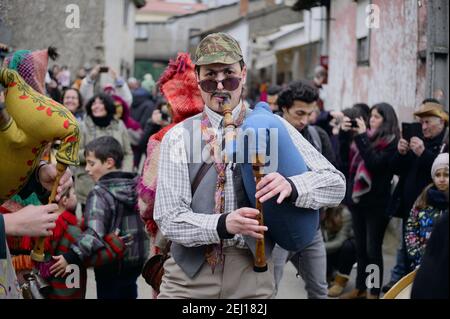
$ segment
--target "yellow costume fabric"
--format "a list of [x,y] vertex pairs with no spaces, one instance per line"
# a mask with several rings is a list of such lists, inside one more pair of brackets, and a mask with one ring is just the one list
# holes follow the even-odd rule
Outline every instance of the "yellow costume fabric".
[[9,69],[0,68],[0,82],[5,88],[5,108],[11,119],[0,131],[0,154],[1,158],[0,173],[0,202],[9,198],[18,192],[25,185],[39,161],[42,152],[47,144],[56,140],[61,140],[61,145],[56,155],[56,161],[69,165],[78,165],[79,135],[79,124],[68,109],[51,99],[37,92],[32,88],[19,76],[17,72]]

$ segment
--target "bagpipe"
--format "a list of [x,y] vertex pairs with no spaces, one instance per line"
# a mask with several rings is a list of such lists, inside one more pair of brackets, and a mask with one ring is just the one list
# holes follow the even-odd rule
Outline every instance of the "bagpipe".
[[[268,104],[264,102],[259,102],[249,116],[243,121],[242,130],[235,134],[234,139],[228,138],[225,130],[225,151],[228,157],[237,157],[236,161],[241,164],[242,177],[247,196],[252,206],[262,211],[259,218],[260,225],[264,224],[269,228],[266,236],[270,236],[273,241],[283,248],[289,251],[300,251],[311,242],[318,228],[319,222],[319,212],[316,210],[298,207],[292,202],[285,199],[280,205],[276,201],[277,197],[273,197],[261,204],[255,197],[256,185],[265,174],[276,172],[287,178],[293,176],[303,174],[309,170],[302,156],[295,145],[287,129],[279,117],[273,114]],[[255,270],[264,269],[264,241],[256,240]],[[227,122],[224,119],[225,127]]]
[[[19,192],[31,178],[41,158],[42,153],[47,145],[57,140],[61,141],[56,157],[57,165],[57,176],[50,195],[49,203],[53,202],[59,182],[68,165],[78,165],[78,158],[80,130],[78,123],[70,111],[62,105],[36,91],[29,85],[22,78],[16,71],[5,68],[0,68],[0,84],[5,87],[5,108],[1,110],[0,123],[0,152],[2,160],[0,167],[0,201],[6,200]],[[44,238],[40,238],[34,248],[31,256],[34,261],[43,261],[44,255]]]

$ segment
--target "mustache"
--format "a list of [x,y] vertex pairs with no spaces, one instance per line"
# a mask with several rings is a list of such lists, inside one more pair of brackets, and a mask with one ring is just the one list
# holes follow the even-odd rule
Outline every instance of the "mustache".
[[212,95],[212,97],[217,97],[227,99],[231,99],[231,94],[226,92],[213,92]]

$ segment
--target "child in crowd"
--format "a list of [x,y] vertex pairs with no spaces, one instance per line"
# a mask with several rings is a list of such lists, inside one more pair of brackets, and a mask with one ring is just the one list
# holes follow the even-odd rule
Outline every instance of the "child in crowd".
[[405,239],[407,252],[413,267],[416,267],[420,265],[425,250],[426,244],[431,234],[433,227],[444,212],[448,212],[449,171],[449,153],[441,153],[435,160],[432,165],[431,174],[433,182],[424,189],[417,199],[409,216],[406,227]]
[[68,253],[70,257],[84,261],[94,255],[96,251],[105,247],[104,236],[112,232],[117,232],[121,235],[129,235],[133,240],[125,252],[123,259],[115,260],[107,265],[98,265],[94,266],[97,289],[97,299],[117,299],[121,298],[132,299],[137,298],[137,288],[136,281],[149,252],[149,240],[144,230],[144,225],[137,210],[137,203],[136,186],[138,178],[136,174],[120,171],[124,154],[121,146],[117,140],[110,136],[103,136],[92,141],[85,146],[86,170],[96,184],[93,190],[89,193],[84,214],[85,222],[87,229],[71,247]]
[[[108,263],[112,260],[121,258],[126,247],[125,242],[114,234],[107,234],[104,239],[106,245],[84,263],[80,263],[78,259],[72,258],[70,253],[68,253],[70,245],[76,242],[82,233],[82,225],[79,224],[75,215],[75,210],[77,205],[77,201],[74,188],[69,188],[62,196],[58,204],[59,208],[57,212],[58,216],[53,234],[45,239],[45,249],[47,262],[37,264],[40,270],[40,275],[47,280],[51,288],[46,297],[50,299],[84,299],[86,291],[86,268],[90,266],[96,266]],[[79,285],[67,285],[67,266],[70,264],[77,265],[79,271],[72,273],[76,275],[79,274],[79,278],[74,278],[74,280],[79,280]],[[62,268],[59,266],[64,261]]]

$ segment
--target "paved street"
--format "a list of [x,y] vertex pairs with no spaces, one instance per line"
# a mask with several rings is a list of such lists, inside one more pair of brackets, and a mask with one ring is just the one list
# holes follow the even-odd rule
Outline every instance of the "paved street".
[[[296,278],[296,270],[292,264],[288,263],[285,268],[284,275],[280,284],[278,295],[275,297],[278,299],[306,299],[307,295],[304,286],[304,281],[300,278]],[[399,228],[393,221],[385,234],[384,248],[384,263],[385,269],[383,282],[388,283],[390,276],[390,269],[395,265],[395,254],[398,243],[398,239],[392,234]],[[143,278],[139,276],[138,283],[138,299],[148,299],[152,297],[152,290],[150,286],[146,284]],[[88,275],[87,299],[95,299],[96,297],[95,281],[93,272],[90,268]],[[356,267],[354,267],[351,273],[351,279],[350,284],[346,287],[345,291],[352,290],[356,275]]]

